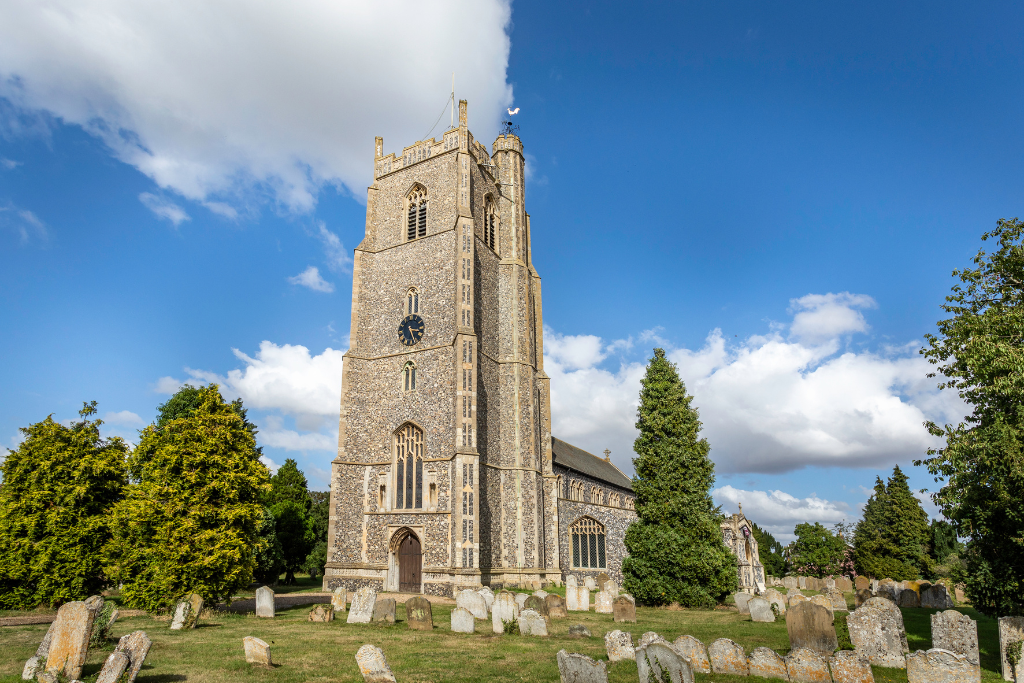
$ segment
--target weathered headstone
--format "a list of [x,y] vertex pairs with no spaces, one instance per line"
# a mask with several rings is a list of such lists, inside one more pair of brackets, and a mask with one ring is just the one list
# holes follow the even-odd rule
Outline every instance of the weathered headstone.
[[376,599],[373,608],[371,620],[373,622],[386,623],[391,624],[395,623],[396,617],[396,600],[393,598],[383,598],[381,599]]
[[538,591],[534,591],[533,596],[537,597],[542,600],[546,598],[549,593],[543,590],[536,590]]
[[771,608],[771,604],[765,599],[760,597],[756,597],[748,601],[748,611],[753,622],[771,623],[775,621],[775,615]]
[[933,648],[946,650],[965,657],[975,666],[980,665],[977,627],[977,623],[968,616],[951,609],[931,615],[931,631]]
[[475,618],[486,619],[488,615],[487,603],[484,598],[479,592],[467,589],[459,592],[456,599],[456,605],[469,611]]
[[515,593],[515,600],[520,611],[523,609],[526,601],[530,596],[529,594],[525,593]]
[[598,590],[605,590],[605,583],[611,579],[608,574],[604,572],[600,572],[596,578],[596,584]]
[[[1007,657],[1007,646],[1017,641],[1024,641],[1024,617],[1016,616],[1014,617],[1003,617],[998,619],[998,629],[1000,649],[1001,672],[1004,680],[1009,681],[1014,681],[1014,670]],[[1024,664],[1017,665],[1024,670]]]
[[391,670],[381,649],[371,644],[365,644],[357,651],[355,658],[365,683],[396,683],[395,677]]
[[544,599],[536,594],[529,597],[525,602],[522,609],[531,609],[543,615],[547,616],[547,607]]
[[347,589],[340,587],[334,590],[331,597],[331,603],[335,612],[345,611],[347,606]]
[[765,647],[756,647],[748,656],[749,675],[765,678],[777,678],[789,681],[785,660],[772,649]]
[[656,641],[637,650],[636,657],[639,680],[644,681],[659,681],[663,683],[693,683],[694,678],[689,662],[680,655],[669,643],[662,641]]
[[752,594],[745,592],[738,592],[734,594],[735,604],[739,613],[741,614],[749,614],[749,610],[747,606],[748,602],[753,596]]
[[770,604],[775,606],[781,616],[786,613],[787,605],[785,596],[775,589],[768,589],[765,593],[764,597]]
[[313,622],[326,623],[334,620],[335,614],[333,606],[325,604],[318,604],[311,609],[308,615],[308,621]]
[[858,608],[870,599],[874,597],[870,589],[861,589],[856,591],[855,598],[855,608]]
[[907,655],[906,662],[908,683],[978,683],[980,679],[980,667],[969,662],[967,658],[944,649],[919,650]]
[[799,585],[798,578],[794,576],[787,576],[782,578],[783,587],[789,590],[798,589]]
[[598,587],[596,580],[592,577],[589,576],[585,578],[583,585],[589,590],[592,591],[596,591]]
[[371,586],[365,586],[356,591],[352,598],[347,619],[347,623],[370,623],[372,619],[374,611],[374,604],[376,601],[376,592]]
[[901,612],[893,602],[879,596],[870,599],[849,615],[847,622],[851,640],[856,650],[867,656],[872,665],[893,668],[906,668],[906,655],[909,650]]
[[554,594],[550,594],[544,598],[548,616],[553,619],[556,618],[565,618],[567,615],[567,611],[565,606],[565,602],[560,595]]
[[420,596],[409,599],[405,602],[406,620],[409,628],[416,630],[424,630],[431,631],[433,627],[431,603],[425,597]]
[[829,612],[830,617],[834,617],[834,611],[832,602],[826,595],[818,594],[810,597],[810,601],[823,607]]
[[826,659],[814,651],[804,648],[795,648],[785,658],[786,666],[790,681],[794,683],[832,683],[832,678],[830,674]]
[[856,577],[854,581],[854,586],[857,591],[870,589],[870,579],[866,576],[862,575]]
[[610,662],[635,659],[635,652],[630,633],[619,630],[614,630],[606,633],[604,637],[607,655]]
[[94,613],[81,601],[66,603],[59,608],[55,621],[55,626],[49,646],[45,668],[50,673],[60,672],[70,680],[79,678],[87,655],[88,645]]
[[660,641],[668,642],[664,638],[654,631],[648,631],[642,635],[636,646],[637,649],[644,647],[653,642]]
[[682,635],[674,641],[673,645],[682,655],[688,659],[694,672],[711,674],[710,662],[706,647],[701,641],[690,635]]
[[590,589],[585,586],[581,586],[573,589],[567,587],[567,595],[566,606],[568,611],[589,611],[590,607]]
[[835,653],[830,661],[830,667],[834,683],[874,683],[870,662],[866,656],[856,651],[850,650],[842,650]]
[[582,624],[575,624],[568,629],[568,635],[574,637],[592,637],[592,634],[586,626]]
[[612,608],[613,598],[609,592],[601,590],[595,595],[595,613],[608,614],[613,613],[613,606]]
[[813,602],[800,602],[787,612],[786,622],[791,648],[795,650],[800,648],[812,650],[822,656],[830,656],[838,647],[838,641],[832,618],[827,609],[820,605]]
[[848,606],[844,594],[839,589],[832,587],[834,588],[826,588],[823,594],[830,602],[833,611],[848,611]]
[[115,650],[126,654],[130,661],[130,666],[122,683],[133,683],[144,663],[152,646],[152,641],[144,631],[138,630],[121,637]]
[[51,639],[57,623],[55,619],[50,625],[34,656],[27,660],[24,666],[22,676],[22,680],[34,680],[37,674],[44,671]]
[[493,632],[499,634],[504,633],[504,622],[511,622],[517,620],[519,612],[518,607],[512,594],[503,590],[495,598],[491,611]]
[[271,651],[268,643],[256,637],[248,636],[243,639],[243,646],[247,663],[270,667],[272,666]]
[[921,606],[920,596],[915,590],[910,589],[900,591],[898,606],[908,608],[917,608]]
[[462,607],[458,607],[451,612],[451,631],[461,633],[475,633],[475,616],[469,611]]
[[794,592],[788,596],[789,598],[789,609],[791,609],[801,602],[810,602],[810,598],[798,592]]
[[744,648],[730,639],[721,638],[708,645],[708,655],[711,668],[713,673],[741,675],[749,675],[749,668]]
[[880,597],[889,600],[895,604],[898,604],[900,589],[892,579],[883,579],[878,585],[874,592],[875,597]]
[[596,661],[584,655],[575,653],[567,653],[564,649],[557,652],[557,660],[561,683],[607,683],[608,679],[606,666],[604,661]]
[[259,618],[275,618],[275,594],[273,590],[265,585],[256,590],[255,600],[256,604],[256,616]]
[[191,594],[187,600],[178,603],[175,609],[170,628],[172,630],[185,630],[194,629],[198,623],[203,606],[203,600],[198,594]]
[[520,612],[518,619],[520,631],[520,635],[544,636],[548,636],[547,623],[543,616],[539,613],[533,610],[526,609]]
[[495,596],[492,590],[489,587],[485,586],[476,591],[483,597],[488,613],[489,613],[494,602]]
[[613,600],[613,622],[623,622],[636,623],[636,615],[635,600],[628,594],[623,594]]
[[835,587],[842,592],[852,592],[853,588],[853,582],[847,577],[837,577],[835,581]]
[[936,584],[922,590],[921,595],[921,608],[948,609],[954,606],[952,600],[949,595],[946,586],[940,584]]
[[613,598],[617,597],[620,593],[620,589],[618,585],[612,579],[604,583],[604,590],[610,594]]
[[126,654],[115,650],[106,659],[96,680],[96,683],[117,683],[121,678],[130,665],[130,659]]

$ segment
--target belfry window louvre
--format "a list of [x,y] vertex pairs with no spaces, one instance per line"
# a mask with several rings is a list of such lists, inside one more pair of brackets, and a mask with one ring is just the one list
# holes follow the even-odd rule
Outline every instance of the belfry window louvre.
[[422,508],[423,494],[423,431],[413,425],[407,423],[395,433],[396,468],[395,505],[396,509],[403,509]]
[[589,517],[584,517],[574,522],[570,529],[572,548],[572,563],[574,568],[585,569],[606,569],[605,534],[605,527],[595,520]]
[[427,199],[426,190],[421,186],[417,185],[410,193],[407,197],[408,204],[406,230],[407,241],[411,241],[417,238],[426,236],[427,226],[427,207],[428,203]]
[[423,237],[426,235],[427,225],[427,203],[424,199],[419,205],[418,226],[418,237]]

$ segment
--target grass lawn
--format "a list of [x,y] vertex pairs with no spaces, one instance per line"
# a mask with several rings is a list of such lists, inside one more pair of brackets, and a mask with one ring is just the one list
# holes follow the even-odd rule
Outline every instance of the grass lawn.
[[[139,683],[250,681],[258,682],[327,681],[362,682],[353,654],[362,645],[369,642],[382,648],[399,682],[524,681],[559,681],[555,655],[560,648],[605,660],[604,634],[618,626],[633,633],[634,643],[645,631],[655,631],[670,640],[687,633],[707,643],[721,637],[731,638],[749,650],[766,645],[785,655],[789,646],[785,623],[759,624],[731,610],[698,611],[638,608],[638,624],[614,624],[610,615],[574,612],[566,619],[553,620],[549,638],[491,635],[490,621],[477,620],[477,634],[452,634],[449,629],[451,606],[433,606],[435,627],[432,633],[407,629],[403,605],[399,605],[396,625],[348,625],[342,620],[324,624],[306,622],[309,606],[279,611],[273,621],[228,613],[205,613],[198,628],[189,632],[170,632],[168,618],[134,617],[117,622],[114,637],[141,628],[154,640],[154,646],[138,679]],[[45,625],[0,628],[0,683],[19,681],[23,662],[30,657],[47,629]],[[964,609],[979,625],[983,680],[999,680],[997,622]],[[935,610],[902,609],[911,650],[930,648],[930,616]],[[270,643],[275,667],[270,670],[248,666],[243,657],[242,638],[251,634]],[[609,666],[609,681],[616,683],[637,682],[636,663],[622,662]],[[90,651],[83,678],[86,683],[94,681],[106,656],[113,649],[113,643],[104,649]],[[875,669],[875,681],[907,681],[903,670]],[[568,637],[568,627],[577,623],[586,624],[593,638]],[[733,676],[697,675],[697,681],[737,682],[751,679]]]

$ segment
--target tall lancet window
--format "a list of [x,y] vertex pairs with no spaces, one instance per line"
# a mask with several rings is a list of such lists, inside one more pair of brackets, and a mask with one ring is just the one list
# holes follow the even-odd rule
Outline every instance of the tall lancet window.
[[417,238],[426,236],[427,222],[427,193],[425,188],[417,184],[407,197],[407,240],[410,241]]
[[417,288],[410,288],[407,294],[407,298],[406,315],[417,314],[419,313],[419,296]]
[[395,504],[396,509],[404,509],[423,508],[423,432],[413,424],[406,424],[397,431],[394,438],[396,459]]
[[403,386],[403,390],[407,392],[416,390],[417,386],[417,369],[415,364],[412,360],[405,363],[403,370],[402,378]]
[[496,250],[497,239],[497,224],[498,222],[496,208],[494,202],[488,197],[486,203],[484,219],[484,243],[493,250]]

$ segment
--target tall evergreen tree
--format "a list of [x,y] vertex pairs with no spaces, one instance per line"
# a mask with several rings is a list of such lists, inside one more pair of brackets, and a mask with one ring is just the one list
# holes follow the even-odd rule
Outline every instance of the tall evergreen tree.
[[752,532],[758,545],[758,553],[766,574],[777,577],[783,576],[785,572],[785,560],[783,554],[783,546],[776,540],[772,534],[761,528],[755,523],[751,521]]
[[66,426],[54,421],[52,416],[21,430],[25,438],[0,464],[0,608],[25,609],[43,605],[56,606],[65,602],[83,599],[100,591],[106,583],[103,567],[103,549],[110,537],[110,510],[121,497],[127,481],[125,461],[129,448],[121,438],[102,439],[99,430],[103,421],[87,419],[96,413],[96,402],[90,402],[80,412],[81,420]]
[[910,490],[906,476],[897,465],[887,483],[877,477],[873,494],[865,506],[862,519],[854,534],[854,554],[858,573],[880,578],[891,578],[897,580],[908,580],[930,575],[931,563],[928,553],[931,535],[927,516],[920,503]]
[[737,587],[736,559],[724,545],[720,527],[721,514],[709,495],[715,479],[707,441],[699,436],[701,423],[674,365],[660,348],[655,350],[642,382],[636,427],[640,433],[634,444],[636,476],[633,481],[637,519],[626,531],[625,544],[629,554],[623,563],[624,586],[637,600],[646,604],[678,603],[685,606],[713,607]]
[[313,503],[308,490],[308,483],[304,474],[297,466],[297,462],[291,458],[287,458],[270,480],[271,488],[267,500],[269,506],[288,501],[296,503],[301,507],[304,513],[309,511]]

